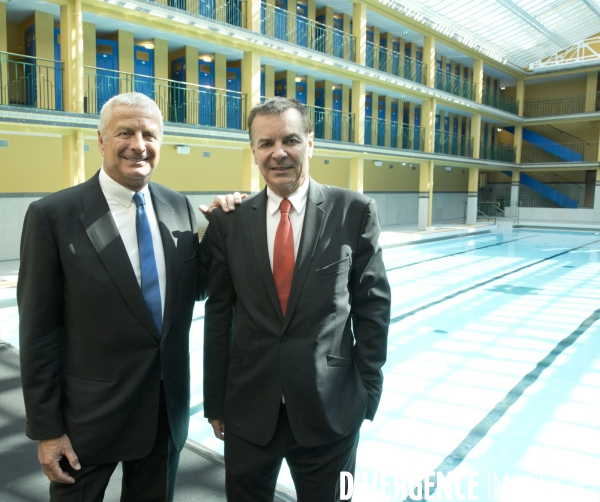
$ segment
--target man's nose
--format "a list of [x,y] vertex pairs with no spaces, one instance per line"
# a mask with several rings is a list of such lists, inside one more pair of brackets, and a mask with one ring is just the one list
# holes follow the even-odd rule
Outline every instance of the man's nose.
[[132,150],[141,151],[145,150],[145,144],[144,140],[143,135],[141,132],[137,132],[131,136],[129,146]]
[[287,153],[284,147],[283,143],[279,143],[275,145],[273,156],[276,160],[280,160],[285,158],[286,156],[287,158]]

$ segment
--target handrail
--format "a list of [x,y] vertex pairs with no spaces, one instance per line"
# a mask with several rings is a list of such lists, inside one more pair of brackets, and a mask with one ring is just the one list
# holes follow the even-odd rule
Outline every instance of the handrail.
[[307,111],[313,127],[315,138],[322,139],[349,142],[354,142],[354,125],[356,122],[354,114],[312,105],[304,105]]
[[[24,58],[26,59],[33,60],[37,63],[38,61],[42,61],[47,62],[54,64],[58,63],[63,64],[61,61],[50,59],[43,58],[35,56],[31,56],[22,54],[0,51],[0,56],[5,55],[11,56],[15,56],[19,58]],[[31,63],[34,64],[36,63]]]
[[239,0],[239,3],[226,0],[218,7],[211,7],[201,0],[200,1],[172,0],[144,0],[149,3],[154,3],[169,8],[212,19],[232,25],[244,28],[247,28],[246,9],[246,0]]
[[476,93],[476,85],[472,82],[436,67],[435,88],[443,91],[469,99],[474,101]]
[[[374,43],[375,42],[366,41],[367,47],[372,51],[367,51],[367,55],[372,54],[371,58],[366,60],[366,66],[378,69],[389,74],[412,81],[426,85],[427,65],[421,61],[402,54],[398,52]],[[378,67],[375,66],[375,54],[378,53]]]
[[587,113],[593,113],[600,110],[600,92],[595,93],[579,94],[560,98],[543,98],[524,101],[524,117],[537,117]]

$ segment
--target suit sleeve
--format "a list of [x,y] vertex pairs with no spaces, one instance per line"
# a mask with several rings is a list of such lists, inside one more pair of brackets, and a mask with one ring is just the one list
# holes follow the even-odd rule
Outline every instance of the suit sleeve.
[[229,347],[233,326],[233,311],[236,295],[227,260],[227,254],[225,241],[219,227],[219,218],[213,214],[202,242],[203,252],[210,254],[210,264],[208,274],[208,297],[205,306],[204,341],[204,413],[206,418],[211,419],[223,418],[225,387],[228,367]]
[[355,341],[353,356],[368,394],[366,418],[372,420],[377,409],[382,391],[383,379],[382,367],[386,360],[388,331],[390,319],[391,294],[382,257],[382,251],[378,243],[380,230],[375,201],[370,200],[364,214],[350,278],[350,284],[352,299],[351,313]]
[[46,439],[61,436],[64,432],[61,398],[60,367],[60,343],[64,325],[63,316],[63,298],[64,280],[58,248],[48,219],[41,204],[35,202],[30,205],[25,218],[21,241],[20,266],[17,288],[17,296],[20,324],[19,328],[21,373],[27,420],[27,435],[32,439]]

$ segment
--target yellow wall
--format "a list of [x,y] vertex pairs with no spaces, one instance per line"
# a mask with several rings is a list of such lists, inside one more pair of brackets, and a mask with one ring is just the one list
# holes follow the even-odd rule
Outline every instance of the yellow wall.
[[[331,185],[343,188],[348,188],[349,184],[350,168],[350,163],[349,159],[343,158],[333,158],[329,156],[322,156],[314,155],[310,162],[309,172],[311,177],[316,181],[320,183]],[[329,160],[329,164],[324,163],[325,159]]]
[[0,148],[0,177],[3,193],[42,192],[53,192],[62,188],[62,142],[60,137],[27,136],[13,135],[4,135],[0,133],[0,138],[9,140],[9,148]]
[[535,81],[527,81],[525,89],[525,100],[527,101],[537,99],[542,99],[558,97],[567,97],[573,95],[582,94],[586,94],[587,77],[585,74],[584,76],[571,79],[559,80],[552,83],[540,83],[536,84]]
[[[364,192],[372,191],[377,192],[414,192],[419,190],[419,168],[417,165],[414,171],[409,165],[402,166],[401,163],[384,161],[381,167],[374,166],[372,161],[365,161],[364,178]],[[389,168],[392,164],[392,169]]]
[[23,31],[21,25],[9,22],[8,21],[6,26],[7,32],[7,52],[19,54],[24,54],[24,40]]
[[438,191],[449,192],[464,192],[468,191],[468,185],[469,169],[465,168],[455,167],[454,166],[450,172],[445,171],[444,166],[435,166],[434,171],[434,192]]

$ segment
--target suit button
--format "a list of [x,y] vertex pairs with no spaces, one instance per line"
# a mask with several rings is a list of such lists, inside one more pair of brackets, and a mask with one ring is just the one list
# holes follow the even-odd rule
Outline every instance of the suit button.
[[286,343],[288,340],[288,339],[287,335],[283,335],[280,339],[281,344],[282,343]]

